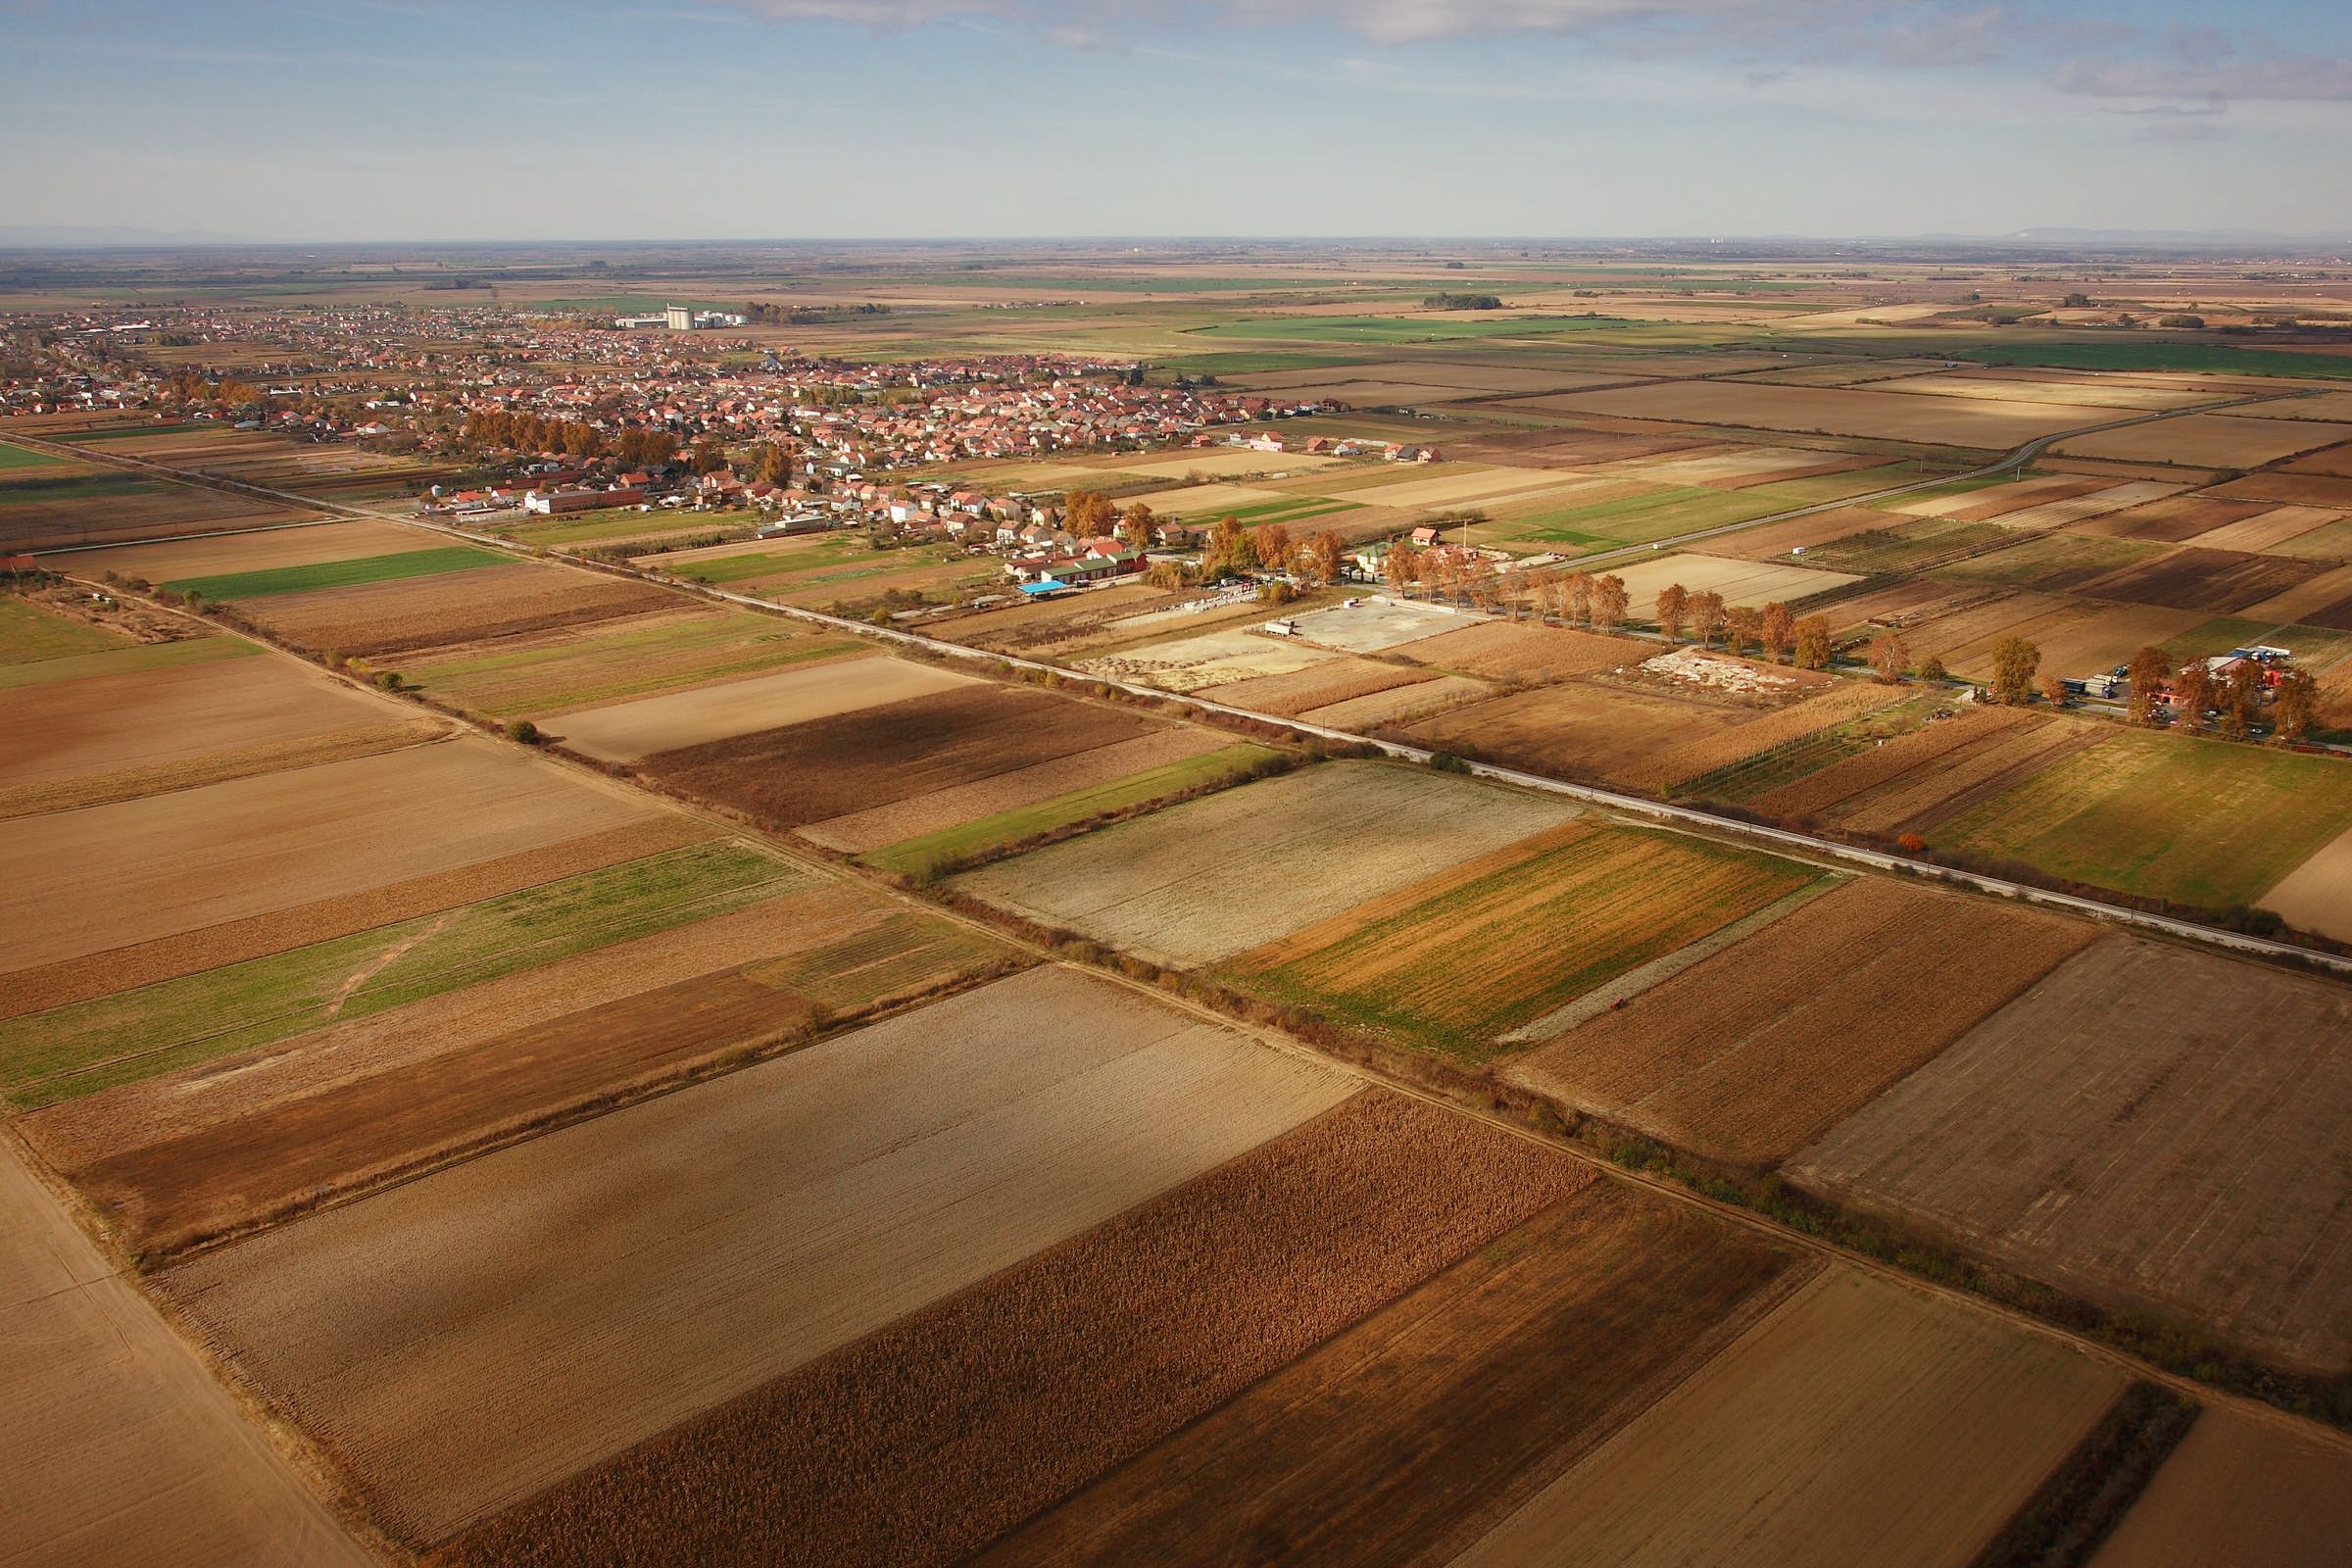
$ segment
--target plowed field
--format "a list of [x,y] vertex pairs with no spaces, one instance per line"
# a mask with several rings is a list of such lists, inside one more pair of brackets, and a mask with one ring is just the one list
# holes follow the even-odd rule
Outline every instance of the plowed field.
[[1496,680],[1528,684],[1607,670],[1639,662],[1655,651],[1654,646],[1629,639],[1512,621],[1489,621],[1406,642],[1393,652],[1428,664]]
[[554,627],[607,621],[676,607],[677,597],[661,588],[623,578],[525,562],[434,577],[377,582],[280,595],[252,602],[246,609],[252,618],[285,641],[313,651],[334,651],[383,662],[410,651],[511,636]]
[[2090,1563],[2092,1568],[2228,1568],[2258,1563],[2270,1568],[2337,1568],[2352,1533],[2352,1452],[2319,1432],[2307,1433],[2226,1406],[2209,1406]]

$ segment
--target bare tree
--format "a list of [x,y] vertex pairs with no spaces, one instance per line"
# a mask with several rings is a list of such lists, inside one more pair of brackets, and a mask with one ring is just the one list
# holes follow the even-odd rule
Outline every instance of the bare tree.
[[1903,639],[1891,631],[1882,631],[1872,642],[1869,649],[1869,660],[1882,684],[1892,684],[1898,681],[1910,664],[1910,653]]

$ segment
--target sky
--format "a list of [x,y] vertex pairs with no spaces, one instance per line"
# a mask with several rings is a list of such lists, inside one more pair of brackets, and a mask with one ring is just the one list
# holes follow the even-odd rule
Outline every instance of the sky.
[[0,224],[114,225],[303,241],[1102,236],[1674,236],[1999,234],[2035,226],[2352,233],[2352,5],[2342,0],[0,0]]

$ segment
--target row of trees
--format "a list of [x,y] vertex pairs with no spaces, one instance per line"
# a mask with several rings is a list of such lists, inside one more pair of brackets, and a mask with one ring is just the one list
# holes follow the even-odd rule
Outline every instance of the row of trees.
[[[476,411],[468,415],[462,429],[466,439],[475,445],[529,452],[558,453],[580,459],[611,459],[632,468],[669,464],[679,453],[679,438],[667,431],[631,427],[609,434],[590,424],[504,411]],[[714,440],[697,448],[696,466],[704,472],[725,461]]]
[[1289,572],[1314,587],[1339,581],[1346,554],[1345,544],[1335,532],[1326,529],[1302,540],[1294,540],[1285,525],[1271,521],[1248,529],[1230,514],[1210,527],[1202,557],[1202,576],[1212,579],[1225,573]]

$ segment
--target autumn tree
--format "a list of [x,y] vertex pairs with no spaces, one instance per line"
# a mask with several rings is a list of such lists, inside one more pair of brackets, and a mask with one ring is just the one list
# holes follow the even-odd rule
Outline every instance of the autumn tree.
[[779,485],[788,482],[791,474],[791,458],[785,448],[775,441],[760,442],[756,448],[757,458],[753,467],[754,482]]
[[1567,618],[1572,624],[1589,622],[1593,618],[1596,584],[1591,574],[1580,570],[1572,573],[1566,578],[1564,588],[1564,605]]
[[2262,683],[2261,670],[2250,661],[2239,661],[2231,666],[2222,686],[2217,705],[2222,710],[2221,729],[2228,738],[2241,740],[2246,738],[2251,728],[2260,717]]
[[2039,667],[2040,656],[2036,645],[2011,635],[1997,643],[1992,652],[1993,668],[1992,695],[2000,703],[2014,706],[2028,703],[2033,692],[2034,676]]
[[1869,649],[1869,661],[1882,684],[1893,684],[1899,680],[1910,662],[1910,653],[1904,640],[1892,631],[1882,631],[1872,642]]
[[1656,624],[1668,637],[1681,638],[1690,609],[1690,593],[1681,583],[1675,582],[1668,585],[1656,595],[1653,612]]
[[2146,723],[2151,720],[2157,700],[2162,693],[2171,672],[2169,659],[2160,647],[2144,646],[2132,657],[2129,667],[2128,717],[2134,723]]
[[1727,647],[1733,654],[1740,654],[1745,648],[1758,642],[1761,618],[1760,613],[1754,607],[1739,606],[1729,610],[1725,617]]
[[1317,533],[1307,542],[1302,555],[1312,576],[1322,585],[1337,582],[1340,578],[1345,558],[1345,544],[1336,532],[1327,529]]
[[1622,577],[1614,574],[1605,574],[1592,580],[1591,594],[1590,620],[1595,630],[1606,632],[1623,623],[1630,611],[1630,593]]
[[1828,667],[1834,652],[1830,622],[1826,616],[1816,614],[1797,619],[1792,628],[1793,661],[1798,666],[1811,669],[1822,669]]
[[1383,560],[1382,566],[1384,579],[1392,586],[1401,591],[1420,579],[1420,553],[1409,543],[1400,539],[1394,544]]
[[1501,594],[1513,619],[1517,619],[1530,594],[1530,577],[1525,568],[1514,564],[1502,573]]
[[2070,700],[2071,695],[2063,679],[2054,672],[2043,677],[2040,683],[2040,695],[2053,706],[2066,706]]
[[2175,675],[2174,688],[2177,710],[2181,719],[2192,727],[2202,727],[2205,712],[2214,706],[2211,669],[2203,659],[2191,659]]
[[1287,528],[1277,521],[1258,524],[1253,535],[1256,562],[1266,571],[1283,571],[1290,568],[1292,561],[1292,543]]
[[1063,526],[1070,532],[1083,539],[1102,536],[1111,529],[1115,513],[1113,503],[1102,493],[1082,490],[1070,492],[1063,497],[1062,515]]
[[1763,608],[1758,623],[1756,635],[1759,646],[1766,657],[1776,663],[1794,641],[1795,616],[1785,602],[1772,602]]
[[1233,514],[1227,514],[1216,521],[1209,530],[1202,560],[1202,576],[1212,579],[1227,571],[1246,570],[1255,563],[1253,543]]
[[1140,499],[1130,505],[1120,516],[1116,529],[1116,535],[1124,546],[1139,556],[1144,555],[1150,548],[1157,520],[1148,504]]
[[1690,596],[1687,608],[1692,623],[1692,630],[1704,647],[1709,646],[1725,625],[1728,612],[1724,598],[1718,591],[1705,590]]
[[1484,611],[1491,611],[1496,603],[1500,590],[1500,580],[1492,560],[1482,554],[1472,553],[1463,564],[1462,587],[1474,607]]
[[2292,742],[2301,742],[2307,735],[2317,714],[2319,692],[2318,680],[2306,670],[2294,668],[2283,673],[2276,690],[2273,713],[2279,738]]
[[1919,667],[1918,675],[1921,681],[1931,683],[1943,683],[1950,679],[1949,672],[1939,656],[1931,655]]

